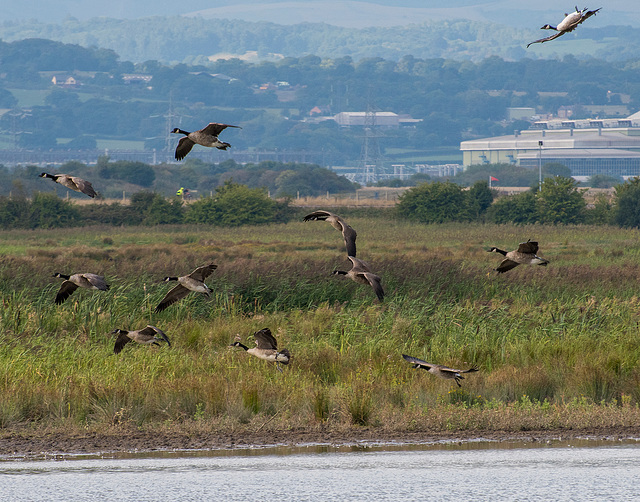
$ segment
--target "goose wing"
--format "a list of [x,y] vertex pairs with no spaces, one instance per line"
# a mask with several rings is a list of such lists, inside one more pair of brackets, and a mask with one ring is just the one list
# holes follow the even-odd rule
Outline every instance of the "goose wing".
[[583,14],[581,18],[577,24],[581,24],[582,23],[587,19],[592,16],[597,14],[598,11],[602,9],[600,8],[590,11],[587,11],[587,12]]
[[178,284],[168,292],[155,309],[155,312],[161,312],[169,306],[185,297],[189,294],[190,290],[180,284]]
[[273,349],[277,350],[277,342],[275,338],[272,334],[269,328],[264,328],[254,333],[258,350],[259,349]]
[[59,305],[63,303],[79,286],[69,280],[65,280],[62,284],[57,294],[55,299],[55,303]]
[[161,339],[167,342],[168,346],[171,347],[171,344],[167,336],[163,331],[156,327],[151,325],[148,325],[140,331],[140,334],[158,339]]
[[560,31],[550,36],[536,40],[527,44],[527,49],[531,45],[537,43],[544,43],[544,42],[553,40],[565,34],[567,32],[565,31]]
[[303,221],[308,221],[319,220],[324,221],[328,219],[332,222],[332,225],[337,226],[342,233],[347,251],[347,256],[356,256],[356,245],[355,243],[357,235],[356,231],[339,216],[328,211],[322,210],[318,210],[306,215],[303,219]]
[[402,357],[408,362],[414,365],[415,369],[419,367],[428,371],[429,370],[435,366],[435,365],[432,364],[418,358],[411,356],[403,354],[402,353]]
[[80,275],[90,283],[90,285],[102,291],[108,291],[110,286],[105,281],[104,277],[95,274],[89,273],[85,273]]
[[384,298],[384,293],[383,289],[381,285],[381,278],[375,274],[369,272],[365,272],[360,274],[366,279],[373,289],[376,295],[380,302],[382,302]]
[[240,126],[218,123],[210,123],[200,131],[205,134],[215,136],[217,137],[222,131],[228,127],[241,128]]
[[348,258],[352,263],[352,271],[357,272],[371,272],[371,271],[367,263],[362,260],[355,257],[356,256],[349,255]]
[[499,273],[503,273],[514,268],[519,265],[518,263],[509,259],[504,259],[500,264],[495,270]]
[[186,136],[185,136],[180,139],[176,148],[175,155],[175,159],[179,161],[183,159],[191,150],[195,144],[193,141]]
[[93,188],[91,183],[83,179],[73,176],[68,178],[75,186],[74,190],[85,194],[92,198],[96,197],[97,194]]
[[342,226],[342,233],[344,240],[348,256],[356,256],[356,240],[357,234],[355,230],[349,225],[340,219],[339,221]]
[[332,213],[324,210],[318,210],[306,215],[303,219],[303,221],[312,221],[319,220],[323,221],[327,219],[328,217],[333,216],[337,216]]
[[217,264],[211,264],[199,267],[187,276],[199,281],[203,281],[217,268]]
[[120,353],[125,345],[131,341],[127,333],[120,333],[117,338],[115,342],[114,349],[114,353],[116,354]]
[[526,242],[520,243],[517,251],[520,253],[529,254],[535,254],[537,253],[539,248],[538,243],[539,242],[534,242],[529,240]]

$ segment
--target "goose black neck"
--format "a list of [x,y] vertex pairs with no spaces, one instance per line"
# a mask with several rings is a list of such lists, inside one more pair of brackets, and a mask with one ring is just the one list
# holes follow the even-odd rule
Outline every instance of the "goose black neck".
[[70,275],[60,274],[62,273],[57,273],[53,275],[55,276],[54,277],[64,278],[62,279],[68,280],[70,279]]
[[334,274],[341,275],[347,275],[347,272],[346,271],[336,270],[335,269]]
[[236,342],[234,345],[238,346],[242,348],[246,351],[249,350],[248,347],[240,342]]
[[55,177],[57,176],[46,173],[42,172],[44,173],[41,173],[40,177],[48,178],[53,179],[57,178]]
[[189,135],[191,133],[178,128],[177,131],[177,132],[185,135]]
[[495,248],[495,252],[499,253],[505,256],[507,255],[507,252],[498,248]]

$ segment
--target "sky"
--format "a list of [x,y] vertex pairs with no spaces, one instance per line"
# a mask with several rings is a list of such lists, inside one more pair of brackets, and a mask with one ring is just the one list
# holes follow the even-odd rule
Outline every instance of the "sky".
[[[285,24],[304,22],[323,22],[334,25],[361,28],[367,26],[390,26],[442,19],[469,19],[495,22],[518,27],[528,27],[532,25],[555,24],[561,21],[564,13],[574,9],[573,0],[562,2],[555,0],[375,0],[358,1],[316,0],[277,1],[271,0],[190,0],[186,2],[171,0],[80,0],[22,0],[18,2],[6,3],[0,11],[0,22],[34,19],[44,22],[57,23],[68,17],[84,20],[94,17],[110,17],[120,19],[128,19],[153,16],[198,15],[207,18],[217,18],[242,19],[248,21],[267,21]],[[628,25],[640,27],[640,0],[601,0],[597,5],[587,5],[593,9],[602,7],[597,24],[601,26],[614,25]]]

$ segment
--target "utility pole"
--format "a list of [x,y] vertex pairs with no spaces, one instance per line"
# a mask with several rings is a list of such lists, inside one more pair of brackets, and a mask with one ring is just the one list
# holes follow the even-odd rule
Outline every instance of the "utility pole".
[[543,144],[543,140],[539,140],[538,142],[539,150],[538,160],[539,174],[539,192],[541,191],[542,187],[542,161],[541,156]]

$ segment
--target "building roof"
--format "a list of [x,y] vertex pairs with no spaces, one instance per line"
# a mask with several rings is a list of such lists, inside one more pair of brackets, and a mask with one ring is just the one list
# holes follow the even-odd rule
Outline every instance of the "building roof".
[[640,137],[627,134],[629,128],[620,128],[618,129],[585,129],[578,131],[568,129],[551,131],[535,130],[524,131],[520,134],[464,141],[460,145],[461,151],[474,150],[539,150],[539,141],[543,141],[543,150],[556,149],[583,149],[640,148]]
[[540,155],[542,159],[559,158],[568,159],[575,158],[579,159],[586,158],[611,159],[616,158],[640,158],[640,152],[618,149],[573,149],[569,150],[565,149],[543,149],[539,152],[535,151],[523,152],[518,155],[519,160],[528,159],[537,159]]

